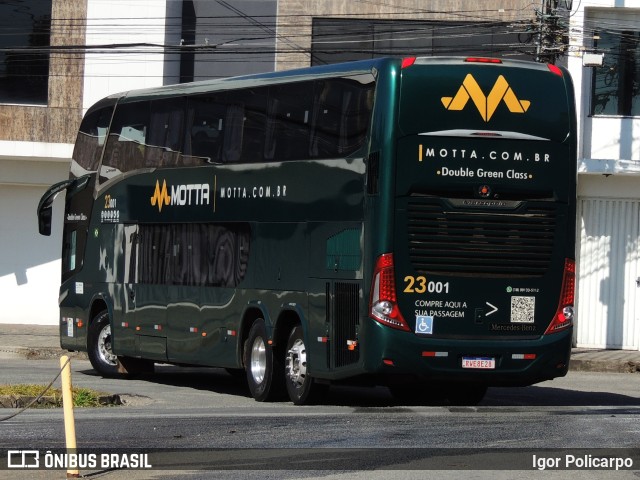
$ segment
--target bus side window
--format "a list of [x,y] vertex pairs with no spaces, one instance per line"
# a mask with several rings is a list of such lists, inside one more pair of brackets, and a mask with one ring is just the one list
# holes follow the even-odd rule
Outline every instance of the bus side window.
[[65,278],[65,274],[72,272],[77,268],[77,230],[72,230],[66,225],[65,225],[63,237],[62,262],[62,268],[63,278]]
[[147,142],[148,146],[145,150],[145,156],[144,165],[153,167],[170,166],[175,166],[179,165],[181,161],[182,145],[182,137],[181,133],[183,128],[184,114],[184,101],[181,97],[177,99],[172,99],[160,100],[151,102],[151,106],[150,127]]
[[324,80],[315,82],[315,95],[313,111],[311,136],[309,153],[312,158],[322,158],[335,157],[338,155],[340,120],[340,108],[342,92],[339,85],[336,80]]
[[261,162],[265,160],[265,144],[267,125],[267,108],[268,88],[256,88],[241,91],[241,97],[244,107],[244,120],[240,161],[246,163]]
[[268,125],[266,139],[265,151],[270,150],[272,154],[272,159],[265,154],[265,158],[278,161],[301,160],[309,157],[311,113],[313,108],[313,82],[301,82],[291,84],[272,86],[270,92],[270,104]]
[[147,137],[149,130],[149,102],[138,102],[119,105],[116,109],[112,125],[108,137],[100,173],[101,179],[105,180],[134,169],[141,168],[144,164],[144,160]]
[[88,173],[97,171],[100,160],[113,110],[113,104],[87,113],[81,123],[74,148],[70,173],[71,178],[79,177]]
[[139,233],[137,239],[138,253],[138,282],[144,284],[235,287],[244,279],[248,265],[250,241],[250,227],[245,223],[231,224],[186,224],[151,224],[139,225]]
[[216,95],[199,95],[188,98],[187,119],[183,164],[201,165],[205,162],[220,163],[222,158],[222,148],[224,132],[226,126],[225,117],[225,106],[217,100]]
[[254,89],[247,89],[230,92],[221,92],[217,94],[220,104],[225,105],[224,127],[221,159],[222,163],[250,163],[263,161],[265,153],[265,139],[267,124],[267,88],[256,88]]
[[345,156],[353,153],[361,147],[367,133],[373,104],[373,81],[362,83],[362,79],[338,78],[316,82],[310,150],[311,158],[329,158],[337,156]]
[[123,247],[122,251],[124,252],[124,283],[130,283],[128,284],[138,283],[137,267],[139,259],[138,256],[138,249],[139,239],[138,226],[129,224],[130,225],[124,225]]
[[361,147],[367,135],[373,108],[374,94],[374,84],[372,82],[364,85],[357,84],[352,91],[348,102],[343,102],[343,106],[341,128],[341,146],[345,152],[352,153]]
[[222,155],[222,161],[225,163],[235,163],[239,161],[242,155],[243,140],[244,132],[244,106],[241,104],[232,104],[227,106],[225,121],[226,127],[224,131],[224,137]]

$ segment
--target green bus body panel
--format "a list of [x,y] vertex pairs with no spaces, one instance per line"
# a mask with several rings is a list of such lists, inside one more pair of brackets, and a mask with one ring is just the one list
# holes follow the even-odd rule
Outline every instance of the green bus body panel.
[[[576,147],[572,83],[566,71],[559,76],[544,65],[506,61],[501,65],[477,65],[454,59],[421,59],[404,69],[400,59],[384,59],[130,92],[104,100],[105,105],[119,104],[334,77],[374,74],[376,97],[364,146],[346,158],[142,169],[96,184],[94,173],[90,184],[94,197],[75,207],[68,194],[65,214],[67,229],[80,231],[82,265],[63,277],[60,299],[62,348],[86,351],[88,322],[104,306],[112,320],[112,344],[115,354],[175,363],[242,368],[242,343],[253,319],[263,317],[273,340],[282,340],[281,328],[298,317],[304,330],[311,375],[335,381],[365,375],[381,378],[411,375],[425,379],[470,381],[496,385],[526,385],[566,374],[571,343],[571,327],[551,335],[543,335],[558,309],[565,259],[574,259]],[[377,257],[393,253],[398,307],[410,331],[395,330],[371,319],[368,308]],[[141,254],[161,253],[167,264],[184,266],[184,276],[168,269],[148,270],[159,262],[141,261]],[[462,369],[462,357],[492,358],[496,366],[490,370]],[[196,270],[213,257],[222,259],[206,274]],[[217,252],[196,249],[212,244]]]
[[[95,292],[109,291],[113,304],[113,349],[120,355],[151,358],[160,361],[239,367],[239,323],[252,301],[260,300],[266,321],[271,329],[284,305],[301,305],[306,313],[308,309],[308,294],[324,295],[327,279],[362,280],[362,221],[364,208],[363,159],[346,160],[325,160],[314,162],[289,162],[264,166],[215,166],[152,171],[130,176],[102,191],[96,200],[89,231],[92,238],[85,253],[86,265],[69,286],[73,291],[61,304],[63,317],[86,318],[81,309],[67,308]],[[252,237],[247,271],[238,288],[145,284],[126,281],[131,248],[128,229],[147,224],[184,223],[248,223]],[[305,327],[321,336],[326,334],[325,313],[319,309],[305,320]],[[67,330],[61,327],[62,343],[65,348],[81,348],[85,339],[67,336]],[[317,347],[326,358],[325,345],[310,345],[311,353]],[[76,284],[81,284],[83,294],[75,295]]]
[[[400,308],[412,330],[426,339],[538,338],[545,333],[558,308],[565,258],[574,259],[575,199],[575,180],[575,138],[571,135],[573,106],[568,100],[564,78],[552,72],[545,66],[530,68],[529,64],[514,63],[508,67],[497,65],[451,65],[446,72],[418,64],[403,71],[399,122],[402,132],[397,144],[395,206],[395,262]],[[419,322],[427,333],[420,333]]]

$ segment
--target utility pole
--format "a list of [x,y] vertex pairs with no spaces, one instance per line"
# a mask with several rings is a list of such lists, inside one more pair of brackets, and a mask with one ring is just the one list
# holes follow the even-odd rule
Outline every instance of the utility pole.
[[536,61],[547,63],[555,63],[558,58],[566,53],[568,46],[569,14],[571,10],[572,0],[541,0],[541,6],[540,10],[536,10],[536,25],[534,28],[536,40]]

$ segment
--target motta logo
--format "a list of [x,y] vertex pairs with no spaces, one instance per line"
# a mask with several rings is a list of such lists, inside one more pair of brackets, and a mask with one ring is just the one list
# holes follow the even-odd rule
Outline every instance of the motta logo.
[[156,181],[156,184],[153,196],[151,198],[151,206],[157,206],[160,213],[164,205],[169,205],[171,200],[167,189],[166,180],[163,180],[162,188],[160,188],[159,181]]
[[441,101],[446,109],[452,111],[460,111],[464,109],[470,99],[472,100],[479,112],[485,122],[489,122],[496,110],[499,104],[503,101],[511,113],[525,113],[528,109],[531,101],[518,99],[514,92],[502,74],[497,79],[488,95],[484,93],[473,76],[468,73],[462,84],[454,97],[441,97]]
[[153,194],[150,198],[150,202],[152,206],[156,206],[161,213],[164,206],[201,206],[210,204],[210,192],[211,188],[208,183],[198,184],[178,184],[167,187],[167,183],[164,179],[161,187],[158,179],[155,185],[155,189]]

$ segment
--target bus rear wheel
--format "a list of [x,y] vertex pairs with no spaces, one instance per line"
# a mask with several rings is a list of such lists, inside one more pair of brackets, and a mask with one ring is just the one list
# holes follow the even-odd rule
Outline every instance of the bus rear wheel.
[[291,331],[287,344],[285,358],[285,374],[287,391],[290,399],[294,404],[299,405],[311,403],[319,398],[322,393],[326,392],[327,386],[315,382],[308,371],[308,363],[307,350],[304,341],[303,332],[301,326],[297,325]]
[[252,324],[244,349],[244,361],[248,385],[252,396],[257,401],[270,401],[282,398],[284,393],[284,380],[282,360],[268,343],[264,320],[258,319]]
[[113,353],[111,345],[111,327],[108,312],[104,309],[94,318],[90,325],[88,330],[87,351],[89,359],[93,368],[101,375],[107,377],[113,377],[118,376],[118,357]]

